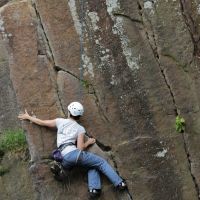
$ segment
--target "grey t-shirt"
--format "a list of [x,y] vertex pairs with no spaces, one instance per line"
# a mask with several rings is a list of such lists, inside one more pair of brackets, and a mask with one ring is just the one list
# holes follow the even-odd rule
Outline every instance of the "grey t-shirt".
[[[84,127],[80,125],[75,121],[71,119],[58,118],[56,119],[57,133],[57,147],[58,147],[62,144],[66,143],[70,143],[71,142],[75,144],[77,139],[78,135],[82,133],[83,134],[86,132]],[[76,149],[77,149],[76,145],[72,145],[65,147],[66,148],[62,151],[62,155],[64,155]]]

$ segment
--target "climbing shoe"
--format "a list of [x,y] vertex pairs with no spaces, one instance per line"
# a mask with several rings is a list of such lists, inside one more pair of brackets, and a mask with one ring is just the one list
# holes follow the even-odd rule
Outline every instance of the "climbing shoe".
[[121,191],[127,189],[127,185],[125,181],[124,180],[116,186],[117,189]]
[[61,163],[57,162],[54,161],[51,167],[50,166],[51,172],[55,175],[56,175],[60,174],[63,169]]
[[59,162],[54,161],[51,166],[50,169],[53,174],[55,179],[58,181],[62,181],[66,180],[66,179],[69,175],[69,171],[64,169],[61,163]]
[[93,199],[100,196],[101,192],[101,189],[90,189],[89,192],[90,199]]

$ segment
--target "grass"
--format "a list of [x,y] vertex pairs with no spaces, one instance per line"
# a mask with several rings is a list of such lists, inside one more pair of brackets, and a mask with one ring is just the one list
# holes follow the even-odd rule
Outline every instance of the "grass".
[[18,129],[16,130],[7,130],[3,131],[3,132],[0,136],[0,151],[3,152],[12,151],[21,150],[25,149],[27,144],[25,135],[22,129]]
[[[18,129],[14,130],[4,130],[0,135],[0,163],[5,153],[12,154],[17,154],[21,152],[22,153],[27,148],[27,144],[25,135],[22,129]],[[7,173],[9,173],[9,168],[4,166],[0,165],[0,177],[6,174]]]

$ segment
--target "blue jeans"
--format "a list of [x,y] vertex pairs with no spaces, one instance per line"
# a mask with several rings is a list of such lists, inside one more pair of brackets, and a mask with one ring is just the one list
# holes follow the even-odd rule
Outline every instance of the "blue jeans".
[[104,174],[113,184],[115,186],[122,182],[122,179],[110,165],[106,160],[95,154],[85,151],[81,151],[77,149],[65,155],[63,160],[62,163],[63,167],[67,169],[70,169],[75,166],[80,166],[84,167],[89,170],[88,171],[88,185],[89,189],[101,189],[101,185],[100,172]]

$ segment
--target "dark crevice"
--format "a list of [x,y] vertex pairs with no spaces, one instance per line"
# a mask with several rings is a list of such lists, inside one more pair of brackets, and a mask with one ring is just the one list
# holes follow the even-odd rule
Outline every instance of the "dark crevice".
[[[109,152],[113,149],[111,147],[103,144],[103,143],[96,139],[96,143],[101,150],[107,152]],[[94,136],[92,136],[92,135],[87,132],[86,134],[89,138]]]
[[181,12],[187,28],[188,28],[189,34],[190,32],[191,39],[193,43],[194,49],[193,54],[194,56],[198,56],[199,58],[200,54],[200,51],[198,47],[198,42],[200,38],[198,36],[197,40],[194,36],[195,35],[199,35],[197,29],[196,31],[196,26],[194,21],[193,19],[187,11],[186,7],[186,3],[185,0],[180,0],[180,2]]
[[[48,54],[50,57],[51,63],[52,61],[53,66],[55,66],[55,61],[52,49],[47,35],[44,27],[42,21],[39,11],[38,12],[37,7],[35,3],[34,2],[32,3],[34,10],[35,8],[36,16],[37,16],[40,27],[41,27],[44,38],[46,41],[46,43],[50,52],[50,55]],[[55,88],[57,95],[60,106],[59,106],[63,113],[64,114],[65,114],[62,104],[62,102],[61,97],[60,97],[58,88],[57,84],[55,84]],[[49,75],[51,78],[51,72],[49,71],[50,74]],[[40,56],[44,56],[43,54]]]
[[64,69],[64,67],[59,66],[55,65],[54,68],[57,71],[63,71],[71,75],[81,82],[82,85],[86,85],[85,86],[88,90],[88,94],[94,95],[95,99],[95,103],[98,109],[99,109],[99,113],[100,113],[104,120],[104,121],[109,122],[110,122],[106,115],[105,115],[103,110],[100,105],[98,97],[96,93],[96,91],[93,85],[87,81],[79,79],[81,78],[79,77],[68,70]]
[[81,86],[84,87],[84,85],[87,90],[88,90],[88,94],[94,94],[94,86],[93,88],[92,84],[87,81],[82,79],[78,76],[71,72],[72,71],[67,70],[63,67],[55,65],[54,68],[57,72],[62,71],[68,74],[69,74],[79,81]]
[[[37,7],[35,3],[33,3],[33,5],[35,9],[36,13],[40,23],[41,29],[42,27],[43,33],[45,38],[49,49],[52,62],[53,62],[54,70],[58,72],[59,71],[61,70],[71,75],[80,81],[85,81],[82,78],[78,77],[71,72],[67,70],[66,70],[62,67],[56,65],[54,58],[53,51],[52,51],[50,43],[47,35],[45,31],[45,29],[42,23],[42,18],[41,20],[40,14],[37,9]],[[99,109],[101,114],[106,121],[109,122],[108,118],[106,116],[103,111],[103,110],[100,105],[99,100],[96,93],[95,88],[91,85],[93,84],[88,84],[92,87],[93,95],[94,95],[96,100],[95,101],[96,104]],[[96,141],[96,142],[100,149],[101,149],[106,152],[107,152],[111,151],[111,147],[109,146],[104,145],[104,144],[97,140]],[[62,109],[62,102],[59,96],[59,94],[58,87],[57,89],[56,87],[58,96]],[[116,169],[117,169],[117,165],[113,158],[112,159],[115,164]],[[132,198],[129,192],[128,193],[128,194],[131,200]],[[42,163],[45,160],[41,160]],[[47,158],[44,157],[44,159],[48,159]],[[49,162],[48,160],[46,161]]]
[[117,17],[120,17],[118,16],[124,17],[132,21],[133,22],[144,24],[143,23],[141,20],[132,18],[129,16],[123,13],[121,13],[113,12],[113,15]]
[[71,71],[64,69],[67,67],[63,67],[55,65],[54,64],[54,68],[57,72],[62,71],[67,73],[71,75],[77,79],[80,80],[80,77],[79,77],[71,72]]
[[160,64],[158,61],[160,69],[160,70],[166,84],[166,86],[167,86],[169,91],[172,98],[172,99],[174,106],[174,110],[175,116],[179,115],[179,111],[176,104],[175,97],[171,88],[170,84],[168,83],[167,76],[165,73],[165,70],[162,69]]
[[[33,3],[33,5],[34,7],[38,18],[43,32],[46,40],[47,42],[48,47],[51,54],[52,59],[54,67],[54,68],[57,72],[61,70],[71,75],[77,79],[82,83],[80,84],[84,84],[85,81],[80,79],[82,78],[80,77],[79,77],[74,74],[68,70],[67,70],[63,67],[56,65],[55,62],[53,52],[51,48],[51,46],[47,35],[45,31],[44,27],[42,23],[42,19],[41,18],[38,9],[37,11],[37,7],[35,3]],[[92,94],[94,95],[96,100],[95,101],[96,104],[99,109],[101,114],[106,121],[109,122],[108,118],[106,116],[103,111],[103,110],[98,102],[99,102],[99,101],[94,88],[91,83],[90,85],[89,83],[89,87],[93,89],[88,90],[93,92],[89,92],[87,93]],[[59,96],[59,92],[57,86],[56,88],[58,96],[62,111],[64,112],[62,113],[65,113],[63,109],[61,98]]]
[[41,27],[42,29],[42,31],[43,33],[48,46],[48,48],[51,54],[51,58],[52,56],[51,60],[54,64],[55,66],[55,61],[52,49],[51,50],[51,46],[47,35],[44,27],[42,21],[39,11],[38,12],[37,7],[35,3],[32,4],[34,8],[38,19]]
[[112,148],[109,146],[105,145],[98,140],[96,138],[96,143],[103,151],[107,152],[111,151]]
[[[198,47],[198,43],[200,38],[195,38],[195,35],[199,35],[194,21],[192,17],[188,12],[186,7],[187,2],[184,0],[180,0],[180,2],[181,12],[186,25],[190,34],[192,42],[193,42],[194,47],[194,51],[193,55],[199,57],[200,55],[200,50]],[[182,137],[184,142],[184,147],[186,155],[187,155],[188,163],[189,170],[195,186],[198,198],[200,200],[200,189],[195,176],[193,173],[192,168],[192,163],[190,153],[187,144],[187,138],[185,138],[185,133],[182,133]],[[193,59],[192,61],[189,63],[192,63]]]
[[192,163],[190,153],[188,149],[187,140],[185,137],[185,133],[183,131],[182,136],[184,143],[184,149],[187,157],[188,163],[188,167],[190,172],[191,178],[192,176],[193,183],[194,183],[197,194],[198,199],[200,199],[200,192],[198,184],[196,180],[196,178],[192,171]]
[[104,121],[107,121],[105,122],[110,123],[110,121],[104,113],[103,109],[101,108],[99,100],[94,87],[93,86],[93,91],[94,91],[93,95],[95,96],[95,103],[98,109],[99,109],[99,113],[100,111],[102,118],[103,116]]
[[[149,40],[149,43],[153,53],[154,53],[154,58],[155,56],[156,60],[159,60],[160,59],[157,46],[156,41],[155,35],[153,31],[153,29],[151,29],[152,35],[152,41],[150,38],[147,30],[145,30],[145,23],[143,22],[141,23],[144,25],[144,29],[147,39],[148,42]],[[139,14],[141,17],[142,20],[143,18],[143,9],[139,2],[137,2]],[[151,28],[152,26],[152,25],[150,21],[147,22],[150,24]],[[153,1],[152,3],[154,3]]]
[[[101,150],[105,152],[109,152],[110,154],[110,158],[112,161],[114,165],[114,167],[118,175],[120,176],[120,172],[119,174],[117,163],[114,155],[112,152],[112,148],[109,146],[104,145],[104,144],[97,140],[96,139],[96,143]],[[126,192],[128,196],[130,199],[131,200],[133,199],[128,189],[126,189]],[[93,137],[87,132],[86,135],[89,137]]]
[[[160,61],[160,57],[159,55],[157,46],[155,38],[155,34],[152,29],[151,32],[152,30],[152,35],[155,48],[153,47],[152,42],[149,37],[149,35],[148,31],[145,30],[145,26],[144,29],[144,30],[146,34],[147,40],[148,41],[153,53],[154,57],[157,62],[158,65],[160,69],[161,74],[170,93],[174,106],[174,113],[176,117],[179,113],[176,103],[175,98],[175,96],[172,89],[170,84],[167,78],[167,76],[165,72],[165,71],[161,65]],[[142,7],[138,1],[138,6],[139,14],[141,15],[141,19],[143,19],[143,15],[142,11],[144,10],[141,9]]]
[[[153,48],[152,44],[150,40],[148,31],[146,31],[146,33],[147,39],[149,43],[153,53],[156,61],[157,61],[161,73],[172,98],[173,104],[174,104],[174,108],[175,116],[176,116],[180,114],[180,112],[177,107],[176,103],[175,96],[172,89],[168,79],[167,76],[166,71],[161,65],[159,55],[155,38],[155,34],[154,34],[153,30],[151,30],[153,34],[154,42],[154,46],[157,48]],[[182,133],[183,142],[185,153],[187,157],[189,169],[190,174],[193,180],[198,197],[198,199],[200,199],[199,194],[200,196],[200,193],[198,185],[195,177],[192,171],[191,164],[192,164],[191,160],[190,155],[187,144],[187,140],[185,137],[185,133]],[[184,4],[183,6],[184,0],[180,0],[182,12],[185,19],[185,21],[191,35],[192,40],[194,44],[194,55],[197,55],[198,49],[197,45],[194,43],[196,43],[188,21],[187,18],[187,17],[184,13]],[[138,1],[138,9],[141,16],[141,18],[143,18],[142,7]],[[145,28],[144,29],[145,31]]]
[[[116,160],[114,155],[111,151],[110,157],[114,165],[114,167],[119,176],[120,176],[120,173],[119,173],[117,164],[115,160]],[[127,187],[126,192],[130,200],[133,200],[133,198],[128,189]]]
[[[84,42],[84,34],[87,32],[89,39],[87,42],[89,43],[89,46],[91,46],[93,50],[93,58],[99,58],[99,56],[97,54],[97,48],[95,44],[94,46],[92,42],[95,38],[95,37],[94,33],[90,30],[89,25],[90,20],[87,20],[86,17],[87,17],[84,13],[85,8],[83,7],[85,6],[83,2],[80,13],[80,19],[82,27],[82,35],[80,37],[80,44],[83,44]],[[86,81],[80,79],[83,79],[82,72],[80,77],[74,76],[85,85],[85,82],[88,87],[88,94],[94,95],[95,99],[95,103],[97,108],[98,108],[100,116],[101,116],[104,121],[110,123],[110,121],[105,114],[102,108],[98,97],[94,86]],[[81,55],[83,53],[84,49],[81,51]],[[67,72],[69,73],[72,75],[74,75],[70,73],[71,72]],[[82,47],[83,49],[83,46]],[[82,59],[81,60],[82,62]],[[99,61],[100,63],[100,60]]]
[[[97,54],[97,49],[96,45],[94,45],[92,41],[94,41],[95,37],[94,32],[90,30],[90,20],[87,20],[87,15],[84,14],[85,10],[84,5],[85,7],[84,2],[81,6],[80,15],[80,19],[82,27],[82,33],[80,37],[80,41],[81,47],[83,48],[84,38],[86,32],[88,35],[88,37],[87,42],[91,48],[90,50],[93,50],[92,58],[97,58],[99,63],[100,62],[101,62],[98,55]],[[99,102],[99,100],[97,94],[93,85],[91,84],[89,84],[83,80],[83,85],[85,85],[84,83],[85,83],[89,86],[88,93],[94,95],[95,99],[95,103],[99,111],[101,117],[103,117],[104,121],[110,122],[104,113],[104,112]],[[83,79],[82,74],[81,72],[80,80],[81,79]],[[81,55],[82,53],[83,55],[84,50],[82,48]],[[96,62],[95,59],[94,62]],[[82,62],[82,57],[81,60]],[[81,69],[83,69],[82,67]]]
[[[50,43],[47,35],[45,31],[45,29],[42,23],[42,18],[41,20],[40,14],[35,3],[33,3],[33,5],[35,9],[41,27],[46,41],[49,49],[52,62],[53,62],[54,70],[58,72],[59,71],[63,71],[71,75],[81,82],[84,82],[83,78],[77,76],[68,70],[67,70],[63,67],[56,65],[54,58],[53,51],[52,51]],[[99,111],[100,115],[103,117],[104,121],[110,122],[109,121],[109,120],[106,115],[105,115],[103,110],[100,105],[99,100],[94,87],[93,85],[89,83],[89,87],[93,88],[89,91],[93,91],[89,94],[93,94],[95,98],[95,102]],[[105,152],[109,152],[111,151],[111,147],[104,144],[98,140],[96,140],[96,143],[101,150]],[[56,87],[59,100],[62,109],[61,97],[60,99],[59,95],[59,92],[57,87]],[[115,164],[116,169],[117,169],[117,165],[113,157],[112,159]],[[128,190],[127,193],[129,196],[131,200],[132,198],[130,194]],[[48,157],[44,157],[44,159],[48,159]],[[90,135],[87,136],[91,137]],[[43,158],[42,161],[43,163]],[[64,111],[63,112],[64,114]]]
[[46,54],[40,50],[38,50],[38,56],[46,56]]

